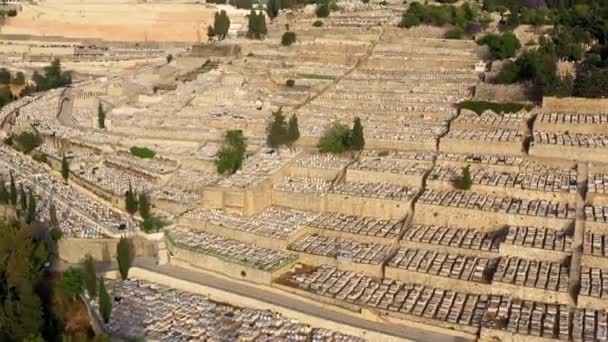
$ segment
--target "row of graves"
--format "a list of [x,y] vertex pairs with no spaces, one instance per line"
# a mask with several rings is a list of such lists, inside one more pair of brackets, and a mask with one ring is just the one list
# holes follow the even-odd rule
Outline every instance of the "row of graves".
[[457,110],[453,104],[471,95],[471,88],[477,80],[474,68],[479,52],[475,44],[460,41],[456,43],[429,39],[415,39],[404,37],[390,28],[384,28],[381,36],[354,70],[343,77],[331,88],[298,110],[303,138],[314,142],[323,133],[323,129],[335,122],[348,124],[357,116],[364,122],[366,133],[366,148],[377,149],[433,151],[437,148],[438,138],[447,131],[447,125],[450,119],[456,115]]

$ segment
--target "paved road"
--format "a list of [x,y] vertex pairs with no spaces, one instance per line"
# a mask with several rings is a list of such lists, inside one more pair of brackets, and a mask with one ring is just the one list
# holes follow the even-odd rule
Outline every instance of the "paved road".
[[330,309],[310,304],[306,302],[248,285],[234,282],[207,274],[198,273],[171,265],[165,265],[159,266],[152,260],[138,258],[135,262],[135,266],[183,280],[222,290],[227,291],[239,296],[247,297],[313,316],[367,330],[374,331],[400,338],[417,341],[440,342],[464,342],[469,340],[464,338],[415,328],[378,323],[343,315]]

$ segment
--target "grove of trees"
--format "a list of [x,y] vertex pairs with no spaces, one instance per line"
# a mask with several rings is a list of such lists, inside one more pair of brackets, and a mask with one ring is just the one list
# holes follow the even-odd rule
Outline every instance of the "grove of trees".
[[251,39],[261,39],[265,37],[268,32],[266,25],[266,18],[265,14],[261,11],[256,11],[252,9],[248,17],[248,32],[247,36]]
[[336,122],[327,128],[319,140],[318,147],[320,153],[328,153],[337,154],[349,151],[361,151],[364,147],[365,143],[362,124],[357,116],[353,123],[353,128],[351,129],[344,125]]

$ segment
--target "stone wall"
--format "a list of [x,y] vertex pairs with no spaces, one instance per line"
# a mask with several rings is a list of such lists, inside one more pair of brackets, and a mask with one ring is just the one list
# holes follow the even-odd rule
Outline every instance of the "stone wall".
[[82,262],[87,254],[91,255],[96,261],[110,262],[116,260],[116,247],[119,240],[115,239],[90,239],[68,238],[61,238],[58,242],[58,254],[60,259],[69,263],[78,263]]
[[493,282],[491,286],[491,293],[498,295],[509,295],[515,298],[546,303],[561,304],[568,305],[571,299],[568,292],[549,291],[544,289],[527,287],[498,282]]
[[532,143],[529,151],[529,155],[542,157],[566,159],[591,162],[604,163],[607,161],[606,157],[608,154],[608,149],[604,148],[587,148],[583,147],[559,145],[539,144]]
[[596,99],[586,98],[566,97],[562,98],[552,97],[543,97],[542,108],[544,112],[560,112],[583,113],[608,113],[608,99]]
[[479,83],[475,89],[475,100],[479,100],[495,102],[526,102],[534,101],[541,98],[540,93],[530,85],[524,84],[505,85],[485,83]]
[[439,145],[439,151],[449,153],[468,153],[487,154],[510,155],[524,155],[523,146],[523,142],[495,142],[473,141],[448,138],[441,138]]
[[385,270],[385,276],[390,279],[399,280],[408,283],[420,284],[425,286],[449,289],[456,291],[479,294],[490,294],[492,285],[488,284],[456,279],[428,273],[423,273],[396,268],[386,267]]

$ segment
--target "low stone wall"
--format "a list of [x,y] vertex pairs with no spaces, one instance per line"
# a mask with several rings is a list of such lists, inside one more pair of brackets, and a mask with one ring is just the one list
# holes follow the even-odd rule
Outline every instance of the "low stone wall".
[[[564,202],[572,203],[576,202],[576,193],[564,192],[559,192],[537,191],[533,190],[502,186],[494,186],[478,184],[473,184],[470,189],[470,191],[485,193],[493,193],[500,196],[513,197],[532,200],[540,200]],[[451,191],[455,189],[452,183],[441,180],[431,180],[430,177],[427,181],[427,188],[431,189]]]
[[328,229],[317,228],[303,225],[302,228],[306,230],[306,234],[318,234],[324,236],[340,238],[346,240],[352,240],[365,243],[377,243],[387,245],[391,245],[397,241],[397,237],[393,238],[387,238],[378,236],[358,234],[355,234],[347,232]]
[[352,169],[347,169],[346,174],[346,181],[365,183],[374,183],[378,182],[403,185],[418,188],[422,187],[422,176],[414,175],[407,175],[385,172],[376,172]]
[[61,238],[58,242],[58,255],[60,259],[69,263],[78,263],[82,262],[87,254],[91,255],[95,260],[105,262],[114,261],[116,258],[116,247],[119,241],[116,239],[91,239],[69,238]]
[[190,269],[195,271],[202,269],[222,274],[229,277],[259,284],[270,285],[273,279],[277,278],[289,270],[289,266],[295,262],[295,259],[289,263],[275,270],[262,270],[248,265],[230,261],[219,257],[207,254],[199,253],[182,248],[175,245],[169,240],[167,246],[170,253],[170,264],[180,267]]
[[414,283],[432,287],[436,287],[477,294],[490,294],[492,285],[488,284],[456,279],[428,273],[424,273],[390,267],[385,267],[385,276],[390,279],[399,280],[408,283]]
[[557,340],[552,339],[529,335],[513,334],[506,331],[486,328],[482,328],[480,335],[479,342],[494,342],[498,341],[503,342],[554,342]]
[[587,220],[585,222],[585,232],[587,233],[602,234],[600,235],[606,234],[607,231],[608,233],[608,223],[602,222],[598,222]]
[[526,103],[540,98],[539,92],[530,85],[520,84],[508,85],[485,83],[480,83],[476,85],[474,99],[478,100],[496,102],[524,102]]
[[579,295],[577,299],[577,308],[584,308],[593,310],[597,310],[604,311],[608,306],[608,298],[601,298],[593,297],[589,296]]
[[323,179],[329,181],[333,181],[342,170],[340,169],[325,169],[321,168],[307,167],[291,166],[289,169],[289,175],[292,177],[317,178]]
[[338,212],[349,215],[377,217],[375,218],[386,219],[400,220],[406,217],[410,210],[411,206],[411,201],[402,201],[374,198],[351,196],[329,193],[327,196],[327,210]]
[[608,154],[608,148],[591,148],[568,146],[560,145],[538,144],[533,143],[530,148],[529,153],[530,155],[543,157],[567,159],[574,160],[591,162],[604,163],[608,161],[606,157]]
[[566,292],[549,291],[549,290],[527,287],[521,286],[498,282],[493,282],[491,288],[491,293],[498,295],[510,295],[515,298],[546,303],[561,304],[568,305],[570,301],[570,295]]
[[272,204],[276,206],[280,206],[316,212],[323,212],[327,211],[327,195],[323,194],[309,193],[299,193],[293,192],[272,190]]
[[562,132],[560,133],[568,132],[571,134],[579,133],[582,134],[604,134],[608,133],[608,128],[606,125],[596,124],[592,124],[578,123],[574,124],[568,123],[548,123],[537,120],[534,124],[534,129],[539,131],[554,132]]
[[347,271],[363,274],[372,277],[380,279],[384,278],[384,269],[383,264],[367,264],[352,262],[340,262],[337,258],[310,254],[306,253],[296,252],[290,250],[290,252],[298,255],[298,262],[304,264],[312,266],[320,266],[327,265],[336,267],[338,270]]
[[417,203],[414,218],[414,223],[433,224],[441,226],[447,226],[457,221],[461,227],[475,227],[481,231],[490,232],[508,225],[523,226],[551,227],[555,229],[565,229],[573,224],[572,220],[513,214],[487,212],[478,210],[450,207]]
[[475,249],[461,248],[449,246],[432,244],[414,241],[402,240],[398,243],[402,246],[407,248],[420,249],[431,251],[438,253],[456,254],[460,255],[477,257],[486,258],[496,258],[500,256],[499,253]]
[[511,155],[524,155],[523,146],[523,141],[509,142],[491,142],[475,141],[447,138],[441,138],[439,145],[439,151],[449,153],[465,153],[488,154]]
[[586,197],[586,203],[589,204],[597,205],[602,206],[608,206],[608,194],[604,194],[591,192],[587,192]]
[[524,258],[530,260],[539,260],[560,263],[568,256],[572,253],[567,252],[550,250],[546,249],[536,248],[532,248],[516,245],[509,244],[502,242],[499,247],[500,254],[504,256],[512,256]]
[[585,254],[584,253],[581,257],[581,265],[593,268],[597,268],[606,269],[608,266],[608,258],[596,256]]
[[542,108],[544,112],[560,112],[583,113],[604,113],[608,112],[608,99],[596,99],[588,98],[566,97],[562,98],[552,97],[543,97]]
[[415,151],[427,151],[431,152],[437,150],[437,143],[435,140],[428,142],[405,141],[372,139],[366,139],[365,144],[366,149],[378,150]]

